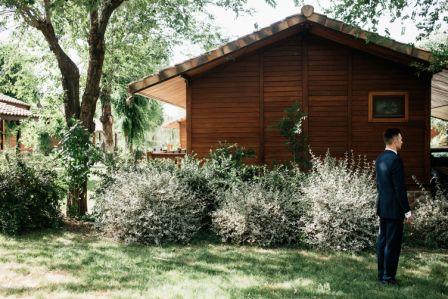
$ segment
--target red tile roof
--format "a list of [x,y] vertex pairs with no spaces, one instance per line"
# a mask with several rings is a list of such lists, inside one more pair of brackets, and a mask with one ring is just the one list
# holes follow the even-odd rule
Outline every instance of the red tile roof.
[[14,98],[1,93],[0,94],[0,102],[6,103],[17,104],[23,106],[30,107],[30,105],[22,101],[18,100]]
[[0,93],[0,119],[2,115],[3,116],[13,116],[26,118],[25,117],[31,116],[30,105],[26,103],[6,95]]

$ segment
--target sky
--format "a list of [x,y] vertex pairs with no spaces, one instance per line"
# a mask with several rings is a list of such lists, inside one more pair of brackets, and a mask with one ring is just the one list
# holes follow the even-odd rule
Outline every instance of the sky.
[[[277,0],[277,7],[272,7],[266,4],[264,0],[248,0],[247,8],[254,9],[253,15],[243,15],[238,17],[231,11],[227,11],[221,8],[211,7],[210,11],[215,17],[215,24],[220,27],[222,34],[230,40],[230,41],[242,36],[256,31],[254,24],[257,24],[260,29],[294,14],[300,13],[301,6],[296,7],[293,0]],[[391,38],[401,42],[408,43],[416,42],[417,31],[414,23],[410,21],[403,24],[397,23],[390,24],[386,16],[380,22],[379,33],[384,35],[384,30],[387,26],[390,32]],[[201,54],[203,51],[200,47],[190,44],[186,44],[176,48],[169,64],[173,65]],[[168,104],[164,104],[165,117],[167,121],[182,117],[186,114],[184,110]],[[324,8],[330,7],[332,1],[316,0],[309,0],[304,3],[314,6],[314,11],[318,13],[324,13]],[[0,42],[8,38],[8,31],[0,33]]]
[[[300,13],[301,7],[296,7],[293,0],[277,0],[277,7],[272,7],[266,4],[264,0],[249,0],[247,7],[255,10],[255,14],[236,17],[234,13],[223,9],[214,7],[210,9],[215,17],[216,24],[222,29],[223,34],[232,40],[255,31],[254,23],[257,23],[260,29],[294,14]],[[417,31],[414,23],[410,21],[404,23],[405,30],[403,33],[403,24],[398,23],[389,24],[387,16],[380,21],[379,34],[385,34],[384,29],[388,27],[392,38],[398,41],[405,43],[415,42]],[[172,59],[173,64],[181,62],[189,58],[201,54],[201,49],[189,46],[187,46],[177,48]],[[305,3],[313,6],[315,12],[324,14],[323,9],[331,7],[331,1],[327,1],[310,0]]]

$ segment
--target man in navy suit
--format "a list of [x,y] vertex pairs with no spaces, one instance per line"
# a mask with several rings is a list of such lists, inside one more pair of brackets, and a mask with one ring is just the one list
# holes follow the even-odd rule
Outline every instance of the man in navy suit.
[[391,128],[386,130],[383,135],[384,142],[386,146],[385,151],[378,156],[375,163],[378,195],[377,204],[377,214],[380,218],[380,226],[377,244],[378,278],[382,284],[397,284],[396,275],[399,257],[401,249],[403,230],[403,222],[406,217],[406,222],[411,223],[413,219],[410,209],[407,196],[403,163],[398,153],[401,149],[403,142],[400,130],[395,128]]

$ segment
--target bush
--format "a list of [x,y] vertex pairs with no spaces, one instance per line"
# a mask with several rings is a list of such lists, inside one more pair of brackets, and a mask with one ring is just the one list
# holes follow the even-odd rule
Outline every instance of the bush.
[[185,185],[199,201],[204,202],[205,206],[203,222],[204,226],[209,226],[210,222],[210,214],[215,208],[216,202],[215,197],[215,193],[210,184],[210,179],[207,175],[205,169],[201,165],[201,161],[197,159],[193,156],[185,156],[181,162],[179,166],[174,169],[173,172],[177,177],[181,183]]
[[310,244],[323,249],[330,249],[348,251],[358,251],[373,247],[378,229],[378,220],[376,214],[376,204],[377,194],[373,163],[369,163],[359,155],[357,159],[351,154],[346,154],[344,159],[335,159],[327,153],[323,158],[317,157],[312,154],[312,169],[303,190],[306,201],[310,203],[310,208],[307,212],[304,231]]
[[[448,248],[448,195],[439,183],[436,186],[436,195],[433,197],[427,195],[423,201],[417,202],[413,213],[414,215],[414,223],[410,226],[411,230],[410,234],[414,241],[423,245],[433,247]],[[426,191],[425,190],[420,184],[422,191]]]
[[[213,215],[213,228],[223,241],[240,244],[252,244],[262,246],[270,246],[295,243],[301,239],[302,217],[304,213],[305,205],[299,191],[299,181],[277,169],[266,173],[266,179],[260,177],[257,182],[240,182],[232,186],[222,194],[222,205]],[[289,181],[289,186],[285,188],[285,181]],[[295,176],[296,179],[301,176]]]
[[222,198],[221,194],[234,185],[244,181],[250,181],[257,175],[259,167],[252,165],[248,165],[244,163],[244,159],[254,157],[254,151],[245,149],[236,144],[220,143],[219,147],[213,151],[211,151],[209,156],[205,160],[202,167],[203,174],[206,180],[208,188],[208,203],[209,211],[212,212],[216,210],[222,203],[220,202]]
[[201,229],[204,210],[204,203],[194,195],[187,185],[182,183],[177,176],[163,168],[159,169],[149,166],[137,166],[130,171],[120,170],[113,178],[114,183],[98,197],[95,208],[98,224],[107,234],[129,243],[155,244],[172,243],[187,243]]
[[58,228],[62,223],[62,215],[60,211],[60,201],[62,197],[62,189],[57,181],[58,176],[56,172],[52,169],[51,164],[39,163],[29,160],[25,161],[23,157],[13,155],[5,161],[0,169],[0,232],[11,235],[16,235],[26,231],[44,228]]

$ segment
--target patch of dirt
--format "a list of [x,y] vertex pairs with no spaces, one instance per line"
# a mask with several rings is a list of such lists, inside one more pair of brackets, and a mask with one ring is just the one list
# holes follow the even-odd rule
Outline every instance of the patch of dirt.
[[72,232],[81,233],[85,233],[85,234],[93,232],[94,228],[94,224],[91,222],[82,221],[65,217],[64,220],[64,227],[67,231]]
[[6,263],[4,264],[0,264],[0,289],[7,292],[9,288],[11,290],[18,289],[23,290],[24,294],[22,296],[29,292],[33,292],[35,290],[47,287],[50,285],[54,285],[68,283],[76,283],[77,279],[71,275],[63,271],[49,271],[41,267],[34,266],[25,268],[21,265],[13,263]]

